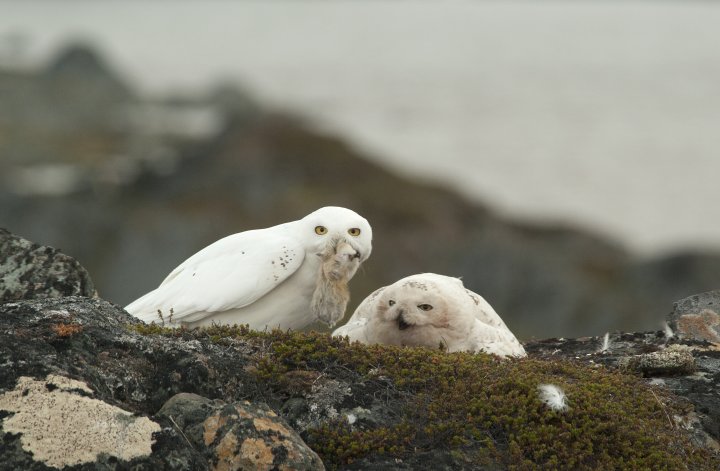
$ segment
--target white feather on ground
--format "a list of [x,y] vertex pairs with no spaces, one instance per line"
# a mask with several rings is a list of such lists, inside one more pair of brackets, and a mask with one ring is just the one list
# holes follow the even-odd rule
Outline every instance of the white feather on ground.
[[566,396],[562,389],[555,385],[551,384],[542,384],[538,386],[539,397],[541,401],[551,409],[557,412],[562,412],[568,409]]
[[608,352],[611,348],[611,344],[610,335],[608,331],[604,336],[603,339],[603,343],[600,352]]
[[495,311],[481,296],[465,288],[460,279],[431,273],[426,273],[406,277],[389,286],[378,289],[360,304],[347,324],[334,331],[333,336],[348,336],[350,340],[370,344],[385,344],[436,348],[443,347],[450,351],[482,351],[502,356],[525,356],[524,348]]
[[174,269],[157,288],[127,306],[128,312],[146,322],[156,322],[172,326],[222,324],[249,324],[252,329],[276,328],[301,329],[319,320],[331,326],[343,317],[349,294],[346,284],[371,253],[372,231],[368,222],[354,211],[338,207],[324,207],[299,220],[264,229],[247,231],[226,237],[201,250]]
[[666,340],[672,339],[675,335],[675,333],[667,322],[664,322],[664,333]]

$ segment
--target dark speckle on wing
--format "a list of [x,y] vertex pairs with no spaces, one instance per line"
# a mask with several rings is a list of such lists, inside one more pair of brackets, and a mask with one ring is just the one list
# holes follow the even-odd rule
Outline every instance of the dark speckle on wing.
[[[283,245],[283,253],[278,258],[278,263],[286,270],[288,269],[288,265],[294,260],[296,253],[294,249],[288,249]],[[271,262],[275,265],[275,260]]]

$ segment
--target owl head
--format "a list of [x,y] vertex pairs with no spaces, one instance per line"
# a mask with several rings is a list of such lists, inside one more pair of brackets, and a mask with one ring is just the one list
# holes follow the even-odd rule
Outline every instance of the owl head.
[[367,220],[355,212],[346,208],[330,206],[321,208],[306,216],[300,221],[302,237],[308,252],[313,252],[321,256],[331,250],[338,254],[337,246],[346,245],[350,246],[354,251],[346,251],[345,256],[360,263],[364,262],[369,257],[372,250],[372,229]]
[[443,290],[433,278],[426,277],[408,277],[383,289],[376,300],[375,311],[369,322],[373,324],[370,330],[377,337],[373,342],[397,345],[420,346],[435,348],[452,343],[457,339],[462,338],[472,327],[474,321],[471,316],[465,315],[452,307],[452,300],[447,298],[447,289]]

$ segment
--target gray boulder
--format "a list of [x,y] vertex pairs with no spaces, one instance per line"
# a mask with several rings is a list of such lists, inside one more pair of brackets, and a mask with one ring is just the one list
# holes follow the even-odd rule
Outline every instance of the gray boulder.
[[266,469],[281,468],[297,470],[325,470],[319,456],[307,446],[297,433],[288,426],[284,420],[266,406],[245,401],[228,404],[220,400],[212,401],[196,394],[181,393],[174,396],[163,405],[157,416],[166,418],[172,422],[190,446],[197,450],[202,450],[203,455],[214,469]]
[[720,344],[720,290],[714,290],[685,298],[674,303],[674,309],[668,318],[669,326],[681,337]]
[[77,261],[54,248],[36,244],[12,234],[4,229],[0,228],[0,303],[18,300],[68,296],[92,296],[96,293],[93,283],[87,271]]

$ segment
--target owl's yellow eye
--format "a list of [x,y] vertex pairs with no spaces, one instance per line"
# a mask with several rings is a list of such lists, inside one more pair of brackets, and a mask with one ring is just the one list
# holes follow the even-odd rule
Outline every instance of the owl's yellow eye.
[[352,236],[356,237],[360,235],[361,231],[359,228],[352,228],[348,230],[348,233]]
[[393,306],[395,303],[395,301],[393,300],[389,300],[388,303],[389,306]]
[[315,229],[316,234],[321,235],[327,234],[328,230],[325,226],[318,225],[320,226],[316,226]]
[[428,311],[433,309],[433,306],[428,304],[420,304],[422,305],[418,305],[418,309],[419,308],[424,311]]

